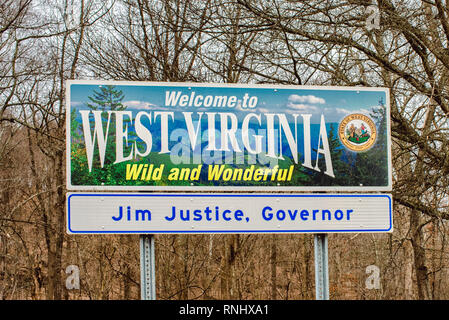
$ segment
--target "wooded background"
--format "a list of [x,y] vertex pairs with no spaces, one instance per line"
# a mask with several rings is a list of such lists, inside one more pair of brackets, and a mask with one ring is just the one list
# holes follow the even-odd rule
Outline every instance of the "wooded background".
[[[0,299],[140,299],[139,237],[129,235],[67,235],[65,215],[65,79],[156,81],[390,87],[393,165],[394,232],[390,234],[330,234],[329,239],[330,299],[449,299],[448,255],[449,181],[449,0],[410,1],[237,0],[0,0]],[[157,299],[314,299],[313,235],[156,235]],[[66,268],[74,264],[80,269],[80,289],[68,290]],[[370,264],[379,267],[380,287],[372,290],[366,284]],[[377,27],[376,9],[380,19]]]

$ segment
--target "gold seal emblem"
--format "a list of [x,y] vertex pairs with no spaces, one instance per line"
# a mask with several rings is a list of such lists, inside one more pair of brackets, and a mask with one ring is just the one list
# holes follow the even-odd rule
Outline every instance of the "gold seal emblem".
[[377,132],[375,124],[373,120],[369,117],[363,114],[350,114],[343,119],[340,123],[338,131],[339,138],[345,147],[353,151],[360,152],[365,151],[372,147],[376,140],[377,136]]

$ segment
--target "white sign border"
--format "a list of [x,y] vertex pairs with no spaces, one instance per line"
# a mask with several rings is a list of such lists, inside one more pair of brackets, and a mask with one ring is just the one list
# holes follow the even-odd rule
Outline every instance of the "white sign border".
[[[96,80],[66,80],[66,183],[66,189],[72,191],[177,191],[197,191],[201,192],[213,190],[218,192],[222,191],[263,192],[271,191],[280,192],[314,192],[318,191],[337,192],[368,192],[372,191],[383,192],[392,192],[392,163],[391,146],[390,99],[389,88],[383,87],[366,87],[320,86],[286,85],[256,84],[233,84],[211,83],[169,82],[128,81]],[[316,90],[359,91],[381,91],[385,92],[386,98],[386,110],[387,150],[388,182],[388,186],[328,186],[324,187],[318,186],[223,186],[115,186],[84,186],[72,185],[71,180],[71,154],[70,119],[71,113],[70,86],[74,84],[105,85],[138,86],[163,86],[186,87],[221,87],[250,88],[283,89]]]

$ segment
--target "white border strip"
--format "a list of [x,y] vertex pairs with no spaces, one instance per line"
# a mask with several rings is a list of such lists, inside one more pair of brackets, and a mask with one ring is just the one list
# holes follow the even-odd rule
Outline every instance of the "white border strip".
[[[66,164],[67,190],[92,191],[199,191],[210,191],[211,189],[215,191],[245,191],[264,192],[268,191],[283,192],[298,192],[327,191],[336,192],[340,191],[347,192],[360,192],[377,191],[381,192],[392,191],[392,169],[391,140],[390,107],[390,96],[389,88],[379,87],[358,87],[326,86],[273,85],[263,84],[258,85],[250,84],[230,84],[208,83],[170,82],[119,81],[79,80],[66,80]],[[157,86],[164,87],[168,86],[183,87],[220,87],[224,88],[228,87],[241,88],[290,89],[313,90],[362,91],[372,91],[385,92],[386,97],[387,129],[388,179],[388,186],[372,186],[368,187],[364,186],[334,186],[321,187],[299,186],[294,187],[272,186],[268,187],[264,186],[259,187],[253,186],[250,187],[246,186],[173,186],[80,186],[72,185],[70,175],[71,171],[70,162],[71,157],[70,138],[70,113],[71,109],[70,92],[70,86],[73,84],[106,85],[137,86]]]

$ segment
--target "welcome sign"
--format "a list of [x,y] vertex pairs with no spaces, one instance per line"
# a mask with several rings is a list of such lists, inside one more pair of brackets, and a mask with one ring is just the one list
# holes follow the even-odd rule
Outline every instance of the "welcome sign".
[[72,190],[147,190],[288,191],[391,191],[391,159],[389,94],[386,88],[291,86],[103,81],[77,81],[69,80],[67,86],[67,189]]

